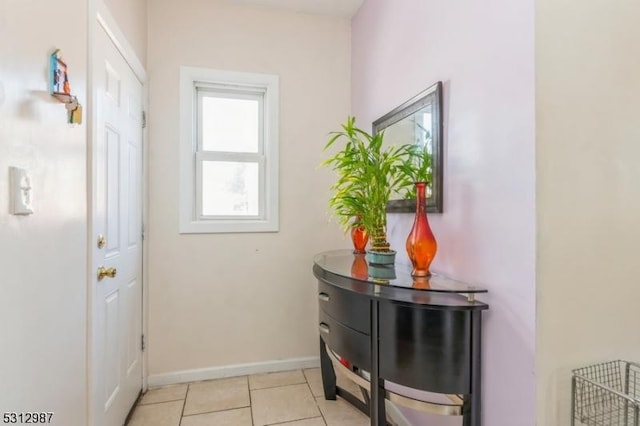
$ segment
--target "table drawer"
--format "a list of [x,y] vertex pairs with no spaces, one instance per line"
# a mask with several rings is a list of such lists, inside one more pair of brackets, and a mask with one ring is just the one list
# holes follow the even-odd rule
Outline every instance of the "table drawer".
[[320,335],[329,348],[333,350],[353,364],[363,369],[370,371],[371,367],[370,344],[370,338],[371,337],[345,326],[321,310],[319,316],[319,325]]
[[318,284],[318,293],[320,310],[325,312],[332,317],[346,326],[365,334],[370,334],[370,301],[367,297],[345,290],[333,286],[320,281]]

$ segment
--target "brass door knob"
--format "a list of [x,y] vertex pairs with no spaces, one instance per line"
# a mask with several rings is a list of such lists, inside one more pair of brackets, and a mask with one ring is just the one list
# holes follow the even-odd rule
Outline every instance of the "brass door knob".
[[106,277],[113,278],[116,276],[117,272],[116,268],[110,267],[112,268],[106,268],[102,266],[101,265],[98,269],[98,280],[101,280]]

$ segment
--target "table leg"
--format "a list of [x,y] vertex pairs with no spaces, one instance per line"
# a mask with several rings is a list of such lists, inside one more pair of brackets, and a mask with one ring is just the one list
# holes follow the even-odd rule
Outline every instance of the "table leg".
[[481,416],[481,311],[475,311],[472,313],[471,330],[471,352],[472,357],[471,374],[471,394],[464,395],[463,408],[463,426],[481,426],[482,421]]
[[379,376],[379,335],[378,312],[378,302],[374,300],[371,303],[371,373],[370,392],[371,396],[370,401],[370,409],[371,426],[386,426],[385,397],[384,381]]
[[325,398],[327,400],[336,400],[336,377],[332,362],[331,361],[327,352],[327,348],[325,343],[320,336],[320,351],[321,373],[322,379]]

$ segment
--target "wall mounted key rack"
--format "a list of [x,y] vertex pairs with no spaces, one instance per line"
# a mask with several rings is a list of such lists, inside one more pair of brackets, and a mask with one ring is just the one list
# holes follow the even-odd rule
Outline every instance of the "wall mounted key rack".
[[50,56],[49,63],[49,93],[65,105],[67,112],[67,123],[73,125],[78,125],[82,123],[82,106],[79,102],[76,96],[72,95],[67,64],[63,61],[60,49],[56,49]]

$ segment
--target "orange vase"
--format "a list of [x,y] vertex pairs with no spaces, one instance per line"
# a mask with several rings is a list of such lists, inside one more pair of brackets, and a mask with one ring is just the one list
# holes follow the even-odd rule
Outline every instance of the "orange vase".
[[365,226],[360,225],[360,216],[356,216],[354,223],[351,230],[351,236],[354,248],[353,254],[362,254],[367,253],[365,249],[369,239],[369,236],[364,227]]
[[406,241],[406,249],[413,266],[412,276],[417,277],[421,277],[430,276],[429,268],[436,254],[437,248],[437,243],[429,225],[426,208],[426,195],[425,197],[426,182],[416,182],[416,213],[414,223]]

